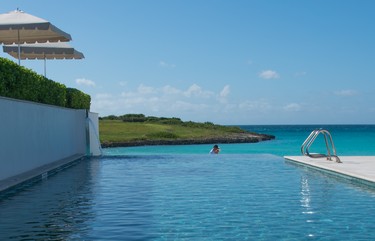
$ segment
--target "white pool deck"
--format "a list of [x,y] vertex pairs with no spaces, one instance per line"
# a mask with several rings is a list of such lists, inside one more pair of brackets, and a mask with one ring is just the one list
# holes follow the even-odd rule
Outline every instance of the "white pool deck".
[[306,156],[300,156],[284,156],[285,159],[292,162],[324,171],[334,174],[337,174],[346,178],[352,179],[356,179],[364,182],[370,185],[375,185],[375,156],[338,156],[343,163],[337,163],[333,157],[331,161],[324,158],[313,158]]

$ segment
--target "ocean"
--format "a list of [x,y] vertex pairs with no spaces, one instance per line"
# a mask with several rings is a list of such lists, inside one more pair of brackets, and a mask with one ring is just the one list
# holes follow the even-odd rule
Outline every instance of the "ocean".
[[[220,154],[261,154],[265,153],[279,156],[294,155],[301,155],[300,149],[303,142],[314,129],[324,129],[330,131],[338,155],[352,156],[361,155],[375,155],[375,125],[241,125],[240,128],[253,132],[265,134],[270,134],[276,137],[274,140],[255,143],[227,144],[213,143],[210,145],[183,145],[161,146],[149,146],[118,148],[111,148],[103,149],[104,155],[122,155],[145,154],[201,154],[208,153],[214,144],[219,144],[221,150]],[[321,134],[310,148],[311,152],[320,153],[326,151],[323,137]]]

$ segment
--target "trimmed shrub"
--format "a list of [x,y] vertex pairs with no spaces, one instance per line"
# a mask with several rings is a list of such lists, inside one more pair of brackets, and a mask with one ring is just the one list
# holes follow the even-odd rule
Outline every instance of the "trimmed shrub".
[[65,85],[55,82],[52,81],[42,76],[39,76],[39,97],[38,102],[48,104],[65,107],[66,105],[66,89]]
[[9,60],[4,59],[0,59],[0,80],[2,84],[4,91],[2,91],[1,95],[7,97],[32,101],[38,101],[39,97],[39,92],[40,84],[39,76],[24,67],[20,66]]
[[88,95],[74,88],[67,88],[66,91],[66,98],[67,96],[66,102],[66,106],[67,108],[80,109],[85,109],[89,110],[90,108],[91,97]]
[[90,109],[90,104],[91,100],[90,96],[78,90],[69,88],[67,89],[65,85],[55,82],[24,67],[18,65],[12,61],[4,58],[0,58],[0,96],[31,101],[64,107],[79,109]]

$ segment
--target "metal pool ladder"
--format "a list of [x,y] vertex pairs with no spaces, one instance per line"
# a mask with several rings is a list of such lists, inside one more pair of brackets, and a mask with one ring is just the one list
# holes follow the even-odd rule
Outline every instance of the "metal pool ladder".
[[[335,147],[332,138],[331,134],[327,130],[321,129],[315,129],[315,130],[311,132],[311,133],[304,142],[301,147],[301,153],[306,156],[308,156],[312,158],[322,158],[324,157],[331,161],[333,156],[335,158],[337,163],[342,163],[339,157],[337,156]],[[309,153],[309,149],[312,144],[315,140],[319,134],[323,134],[327,151],[327,154],[313,153]],[[331,149],[332,151],[333,154],[331,154]]]

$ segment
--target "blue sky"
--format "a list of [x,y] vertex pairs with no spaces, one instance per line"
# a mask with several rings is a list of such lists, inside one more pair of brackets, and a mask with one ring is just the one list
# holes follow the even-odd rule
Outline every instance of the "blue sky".
[[[18,8],[28,13],[48,20],[61,29],[71,34],[73,41],[69,44],[85,54],[85,60],[47,60],[47,77],[71,87],[76,88],[90,95],[92,99],[91,110],[101,116],[140,113],[151,116],[178,117],[185,121],[212,122],[219,124],[375,124],[375,13],[375,0],[317,0],[313,1],[287,0],[138,0],[56,1],[52,4],[46,0],[3,0],[0,6],[0,12],[5,13]],[[43,61],[27,60],[20,63],[43,75]],[[13,58],[1,52],[0,57]]]

